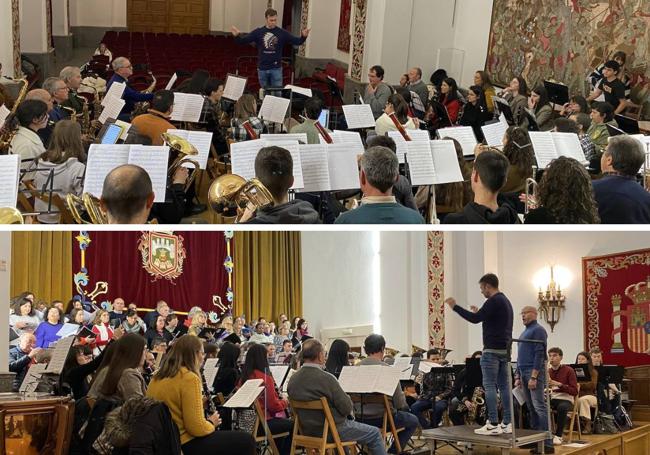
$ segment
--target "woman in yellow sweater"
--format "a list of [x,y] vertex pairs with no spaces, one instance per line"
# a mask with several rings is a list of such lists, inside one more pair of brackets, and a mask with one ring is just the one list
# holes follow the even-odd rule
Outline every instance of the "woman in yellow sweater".
[[222,421],[217,411],[206,419],[203,411],[202,386],[200,368],[203,362],[204,352],[202,341],[198,337],[190,336],[182,336],[173,346],[149,385],[147,396],[165,403],[168,407],[179,430],[183,454],[190,455],[207,453],[214,454],[253,455],[255,451],[255,440],[249,433],[237,431],[215,431]]

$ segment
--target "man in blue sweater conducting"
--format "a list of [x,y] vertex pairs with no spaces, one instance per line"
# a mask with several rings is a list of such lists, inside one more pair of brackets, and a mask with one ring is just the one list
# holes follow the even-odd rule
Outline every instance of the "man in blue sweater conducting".
[[272,88],[278,88],[283,87],[283,78],[281,62],[283,49],[286,44],[290,44],[294,46],[302,45],[306,41],[311,29],[303,29],[300,37],[294,36],[287,31],[277,26],[278,20],[278,12],[270,7],[265,13],[266,22],[265,26],[258,28],[247,34],[240,37],[241,33],[237,27],[233,26],[231,30],[236,42],[242,44],[255,43],[258,50],[258,74],[260,85],[263,89]]
[[[538,313],[536,307],[526,306],[520,312],[525,329],[519,338],[517,364],[517,370],[515,374],[515,387],[522,387],[526,398],[526,405],[529,412],[530,425],[531,429],[547,432],[549,427],[547,405],[544,394],[546,382],[547,336],[546,329],[537,322]],[[544,453],[554,453],[552,439],[547,439],[545,443]],[[532,448],[531,453],[539,453],[536,448]]]
[[[513,316],[513,310],[510,301],[499,289],[499,280],[495,274],[489,273],[481,277],[479,281],[480,291],[487,299],[480,309],[474,306],[469,311],[456,304],[455,298],[450,297],[445,300],[449,307],[464,319],[473,324],[482,323],[483,353],[480,361],[488,415],[488,419],[483,427],[476,429],[475,433],[485,435],[495,435],[512,433],[511,399],[511,391],[508,386],[508,375],[511,374],[509,363],[510,359],[510,346],[512,338]],[[497,403],[497,388],[503,404],[503,421],[499,425]]]

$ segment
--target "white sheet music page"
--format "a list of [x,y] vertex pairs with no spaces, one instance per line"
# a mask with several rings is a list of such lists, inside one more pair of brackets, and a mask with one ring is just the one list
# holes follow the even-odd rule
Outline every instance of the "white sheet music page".
[[62,370],[69,351],[72,346],[73,342],[75,341],[75,337],[68,337],[59,339],[56,343],[51,359],[47,365],[46,372],[56,374],[60,374]]
[[0,128],[2,128],[7,118],[10,114],[11,113],[9,109],[3,104],[0,108]]
[[500,115],[500,122],[482,126],[481,128],[485,137],[487,145],[491,147],[499,147],[503,146],[503,140],[507,130],[509,126],[503,114]]
[[424,360],[419,363],[418,367],[419,371],[420,371],[426,374],[427,373],[433,368],[438,368],[442,366],[436,363]]
[[293,165],[293,169],[294,185],[289,189],[296,190],[300,189],[304,187],[301,159],[299,148],[299,145],[297,141],[288,141],[284,142],[280,142],[266,143],[265,146],[273,145],[278,146],[284,148],[289,151],[292,157]]
[[126,83],[114,82],[109,89],[101,103],[105,108],[112,99],[121,99],[126,87]]
[[433,162],[430,143],[421,141],[417,142],[406,142],[405,140],[404,145],[406,149],[406,156],[409,166],[411,184],[415,186],[426,185],[433,185],[436,179],[436,173]]
[[35,364],[30,366],[24,379],[19,389],[19,393],[31,393],[35,392],[38,386],[40,380],[42,376],[45,372],[47,364]]
[[195,94],[187,94],[175,92],[174,95],[174,105],[171,117],[171,121],[199,122],[203,110],[204,102],[205,102],[203,96]]
[[160,202],[164,204],[167,185],[169,153],[169,147],[165,146],[150,146],[132,145],[129,155],[129,164],[140,166],[149,174],[152,184],[155,196],[154,202]]
[[289,84],[284,87],[284,89],[289,89],[293,91],[293,92],[307,97],[310,98],[314,95],[311,89],[307,88],[305,88]]
[[370,105],[366,104],[361,104],[357,105],[346,105],[342,106],[346,121],[349,129],[355,129],[374,128],[376,124]]
[[400,380],[410,380],[412,375],[413,365],[411,364],[412,358],[410,357],[396,357],[394,363],[392,367],[400,371]]
[[301,158],[304,186],[301,191],[306,192],[313,192],[330,191],[331,187],[329,174],[329,170],[327,148],[325,145],[300,145],[299,147]]
[[[406,152],[406,145],[407,141],[403,137],[399,131],[389,131],[388,136],[394,140],[396,144],[397,148],[396,152],[398,156],[398,160],[400,164],[404,162],[404,155]],[[424,130],[408,130],[408,134],[412,141],[416,142],[420,141],[424,141],[428,143],[431,139],[428,131]]]
[[379,365],[375,378],[375,383],[373,392],[379,393],[390,396],[394,394],[398,385],[402,375],[399,370],[387,366]]
[[247,82],[247,78],[237,76],[229,74],[227,77],[223,95],[222,96],[227,99],[234,101],[238,101],[244,93]]
[[530,131],[529,135],[534,151],[539,169],[545,169],[554,159],[558,158],[558,154],[555,145],[552,134],[549,132],[536,132]]
[[84,192],[100,198],[102,194],[104,181],[106,177],[112,170],[121,165],[128,164],[130,145],[110,145],[92,144],[89,149],[84,182]]
[[98,119],[101,124],[105,123],[107,119],[111,118],[113,119],[117,119],[125,105],[125,101],[119,98],[110,98],[107,102]]
[[269,367],[273,378],[277,387],[279,387],[282,385],[282,381],[290,365],[274,365]]
[[290,102],[291,100],[270,95],[264,97],[258,116],[264,120],[282,124],[285,121]]
[[250,140],[231,144],[231,151],[232,173],[240,176],[247,180],[249,180],[255,177],[255,171],[254,164],[259,150],[265,146],[266,142],[262,140]]
[[460,182],[464,180],[457,156],[455,147],[452,141],[439,140],[430,142],[431,150],[435,172],[435,184],[442,184]]
[[177,73],[174,73],[172,77],[170,79],[166,87],[165,86],[165,90],[171,90],[171,89],[175,83],[177,81],[178,77]]
[[210,358],[205,361],[204,368],[204,375],[207,385],[211,390],[218,372],[218,368],[217,365],[218,359],[214,358]]
[[[334,130],[331,134],[332,139],[334,144],[347,144],[354,145],[362,154],[364,150],[363,142],[360,133],[355,131],[348,131]],[[320,135],[321,143],[325,143],[323,138]]]
[[369,371],[368,366],[364,367],[358,366],[344,366],[339,377],[339,383],[344,392],[349,393],[371,393],[374,385],[374,377],[376,373],[376,369],[369,366],[371,369]]
[[7,208],[15,208],[17,205],[17,198],[19,186],[20,170],[20,155],[4,155],[0,157],[0,207]]
[[306,133],[291,133],[289,134],[262,134],[259,138],[276,145],[275,143],[280,142],[295,141],[304,144],[308,144],[308,139]]
[[327,148],[328,164],[330,180],[331,190],[334,191],[350,189],[356,189],[360,188],[358,163],[358,156],[363,153],[345,144],[331,144],[326,146]]
[[166,131],[170,134],[175,135],[187,140],[196,148],[199,153],[195,156],[189,156],[187,157],[198,162],[201,169],[205,170],[207,168],[207,164],[209,157],[213,134],[212,132],[180,130],[170,130]]
[[264,389],[262,379],[252,379],[245,382],[238,390],[224,405],[224,407],[233,408],[246,408],[250,407]]
[[553,140],[558,156],[564,156],[573,158],[584,165],[588,165],[589,163],[582,148],[578,135],[574,133],[553,132],[552,135]]
[[464,156],[470,156],[474,154],[474,150],[477,144],[478,143],[472,127],[461,127],[442,128],[438,130],[438,135],[441,140],[447,137],[455,139],[461,144]]

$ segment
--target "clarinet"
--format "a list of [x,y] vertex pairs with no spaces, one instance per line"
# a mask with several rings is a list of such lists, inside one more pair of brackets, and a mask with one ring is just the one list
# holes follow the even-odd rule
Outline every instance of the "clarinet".
[[404,139],[404,140],[408,142],[412,141],[412,140],[399,120],[396,116],[395,113],[390,113],[389,116]]
[[207,402],[206,402],[204,411],[206,415],[206,418],[214,414],[217,410],[215,405],[212,399],[206,379],[204,373],[204,369],[202,366],[200,373],[202,383],[203,393],[204,397],[207,397]]

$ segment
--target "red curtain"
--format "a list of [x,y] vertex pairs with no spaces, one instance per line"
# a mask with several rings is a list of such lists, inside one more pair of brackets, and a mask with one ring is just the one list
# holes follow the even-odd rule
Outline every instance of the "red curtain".
[[[223,264],[226,257],[226,243],[223,232],[173,232],[182,237],[186,255],[183,265],[182,274],[172,281],[162,278],[157,280],[143,268],[142,256],[137,246],[143,232],[89,232],[90,241],[85,254],[85,264],[89,278],[87,288],[91,293],[97,282],[104,281],[108,282],[108,294],[97,297],[97,303],[122,297],[127,304],[133,302],[143,308],[154,308],[157,301],[161,299],[166,301],[174,311],[188,311],[191,307],[198,306],[207,311],[221,312],[213,304],[213,295],[219,295],[224,305],[228,306],[226,295],[228,284],[228,278]],[[78,241],[73,241],[73,270],[75,274],[81,269],[81,254]]]

